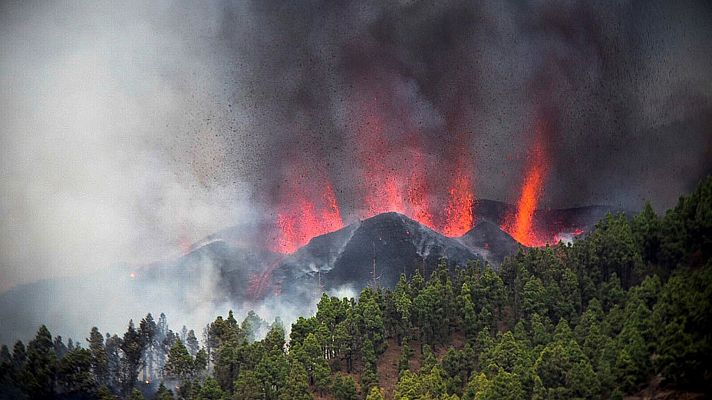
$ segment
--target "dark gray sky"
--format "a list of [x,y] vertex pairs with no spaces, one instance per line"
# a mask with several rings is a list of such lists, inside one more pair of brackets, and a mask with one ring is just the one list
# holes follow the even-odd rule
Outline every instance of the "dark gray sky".
[[[551,127],[547,137],[548,166],[541,206],[557,208],[600,203],[634,209],[649,198],[659,211],[670,206],[712,168],[712,8],[707,1],[540,1],[274,2],[213,2],[5,1],[0,12],[0,291],[22,282],[101,269],[117,261],[139,262],[175,254],[182,243],[193,241],[224,227],[270,214],[284,182],[297,163],[310,175],[316,171],[332,180],[345,213],[359,207],[364,167],[353,153],[379,146],[363,142],[363,124],[376,114],[384,131],[378,154],[387,167],[398,168],[413,151],[421,152],[433,197],[440,196],[457,157],[464,157],[471,168],[475,197],[515,202],[538,117]],[[307,178],[304,192],[319,192]]]

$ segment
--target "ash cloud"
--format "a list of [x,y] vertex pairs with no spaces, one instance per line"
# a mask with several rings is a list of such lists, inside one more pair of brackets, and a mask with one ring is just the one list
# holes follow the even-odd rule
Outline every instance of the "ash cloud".
[[[547,140],[550,158],[542,205],[546,207],[568,207],[600,203],[635,210],[647,198],[659,209],[667,208],[712,168],[712,72],[707,65],[712,53],[712,10],[706,2],[579,2],[557,1],[504,2],[363,2],[347,5],[316,1],[287,4],[269,1],[228,6],[221,32],[234,56],[247,64],[246,72],[238,77],[251,88],[249,100],[264,112],[258,122],[271,133],[270,146],[275,157],[265,161],[263,175],[292,165],[284,155],[295,150],[314,165],[326,165],[339,190],[341,202],[347,205],[358,204],[358,164],[352,155],[368,113],[354,107],[354,98],[371,100],[384,116],[388,160],[402,160],[409,145],[406,133],[414,130],[423,143],[434,196],[446,189],[438,186],[451,172],[451,162],[460,150],[473,162],[475,194],[479,197],[515,202],[538,114],[544,114],[552,131]],[[275,181],[265,182],[269,194],[279,187],[279,174],[271,174]]]
[[[541,206],[556,208],[600,203],[635,210],[648,198],[659,211],[670,206],[712,169],[712,8],[707,1],[585,2],[541,1],[411,1],[342,3],[325,1],[179,2],[2,2],[0,11],[0,290],[46,278],[82,279],[120,262],[139,264],[180,254],[181,248],[223,228],[272,218],[285,181],[298,162],[307,177],[325,175],[332,180],[345,217],[361,207],[363,137],[360,130],[373,112],[382,117],[383,143],[376,143],[387,168],[397,166],[414,150],[421,151],[431,197],[438,201],[459,157],[470,163],[476,197],[515,202],[538,116],[544,115],[552,128],[547,141],[549,165]],[[122,329],[117,322],[139,317],[134,306],[115,306],[110,331]],[[65,293],[51,298],[66,309],[87,301]],[[201,310],[167,317],[190,322]],[[195,294],[195,302],[212,301],[208,290]],[[323,189],[307,185],[301,189],[310,194]],[[48,301],[47,296],[35,299],[38,308]],[[206,282],[214,280],[207,267]]]

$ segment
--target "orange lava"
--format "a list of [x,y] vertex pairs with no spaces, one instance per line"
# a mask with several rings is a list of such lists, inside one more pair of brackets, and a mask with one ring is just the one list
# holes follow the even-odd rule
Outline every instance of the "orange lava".
[[305,197],[298,198],[295,206],[288,212],[278,214],[277,221],[281,234],[278,238],[276,251],[282,253],[292,253],[305,244],[314,237],[343,228],[343,224],[332,185],[327,184],[323,195],[319,202],[313,202]]
[[450,237],[456,237],[461,236],[473,227],[474,223],[474,217],[472,213],[474,198],[471,181],[469,175],[460,170],[458,170],[448,191],[449,196],[447,206],[445,210],[445,224],[442,230],[443,234]]
[[408,181],[408,186],[406,190],[406,195],[408,206],[407,214],[413,219],[430,228],[435,230],[432,214],[430,210],[429,193],[429,188],[427,182],[427,177],[424,171],[424,164],[422,155],[417,151],[412,157],[415,166]]
[[527,167],[519,198],[516,204],[516,211],[513,216],[509,216],[501,228],[512,236],[515,240],[524,245],[530,247],[544,246],[548,240],[543,236],[538,234],[534,222],[534,215],[538,206],[546,174],[547,159],[543,145],[545,127],[540,123],[537,127],[535,134],[535,143],[529,156]]

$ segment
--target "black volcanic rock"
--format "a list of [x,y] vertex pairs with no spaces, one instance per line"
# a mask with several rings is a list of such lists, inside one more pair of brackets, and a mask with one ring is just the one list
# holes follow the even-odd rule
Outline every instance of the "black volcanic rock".
[[493,264],[499,264],[503,261],[505,257],[514,254],[521,245],[508,234],[501,230],[499,226],[489,221],[480,221],[472,229],[459,238],[462,243],[474,252],[481,254],[487,261]]
[[284,295],[302,295],[307,296],[322,291],[333,291],[346,287],[356,292],[373,282],[374,260],[378,286],[394,287],[401,273],[411,276],[418,269],[428,274],[434,270],[442,257],[447,258],[450,266],[457,264],[464,265],[470,260],[483,260],[481,256],[456,239],[446,237],[400,214],[391,212],[378,215],[348,226],[338,231],[314,238],[309,243],[287,258],[273,271],[271,283]]

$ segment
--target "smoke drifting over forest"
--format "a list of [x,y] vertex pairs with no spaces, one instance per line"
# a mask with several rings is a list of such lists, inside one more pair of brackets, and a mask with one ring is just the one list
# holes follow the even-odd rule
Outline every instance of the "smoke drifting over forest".
[[[0,227],[0,290],[49,277],[93,274],[119,262],[140,263],[176,256],[197,240],[224,227],[266,221],[303,237],[393,208],[445,232],[463,233],[456,223],[475,198],[517,203],[535,175],[536,208],[560,208],[597,204],[636,210],[648,198],[658,211],[670,206],[712,168],[712,8],[706,1],[586,2],[561,1],[331,2],[218,2],[195,4],[175,2],[90,2],[3,2],[0,6]],[[319,221],[335,221],[314,231],[294,232],[289,213],[308,204]],[[287,250],[277,233],[259,231]]]

